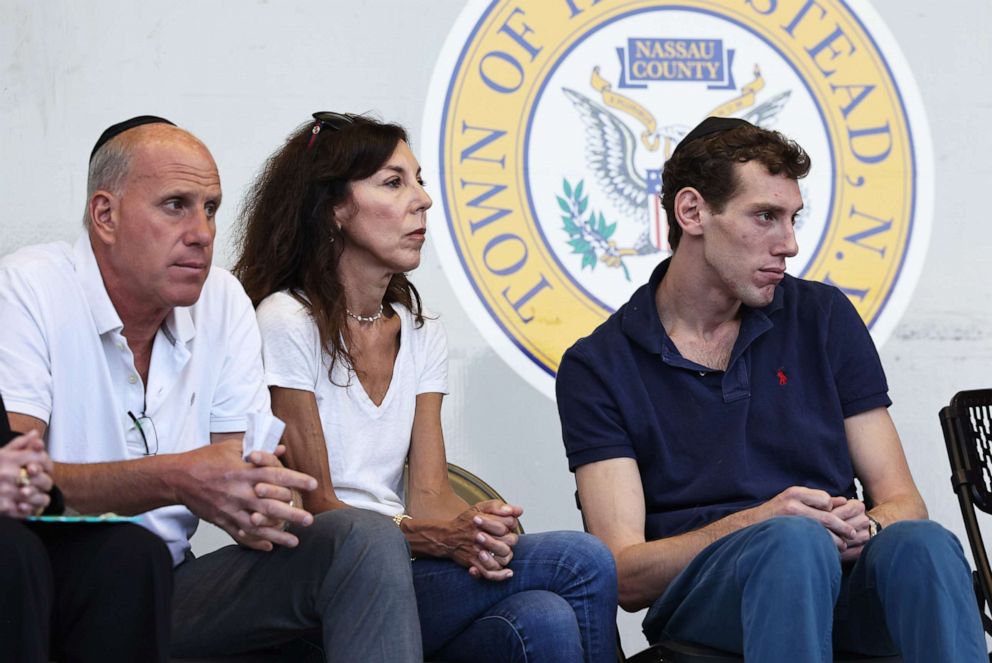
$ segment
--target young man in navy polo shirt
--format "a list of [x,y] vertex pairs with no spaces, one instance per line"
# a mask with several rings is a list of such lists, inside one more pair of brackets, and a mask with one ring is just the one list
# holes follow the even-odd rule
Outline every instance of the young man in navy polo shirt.
[[[785,274],[786,260],[798,253],[793,224],[803,205],[797,181],[809,172],[809,156],[791,140],[738,119],[708,118],[685,137],[664,167],[662,203],[667,213],[673,253],[609,320],[566,352],[558,374],[557,394],[565,444],[590,530],[606,542],[617,560],[621,607],[632,611],[651,606],[643,626],[649,640],[678,639],[739,653],[754,661],[831,661],[834,649],[874,655],[901,653],[905,661],[988,661],[967,565],[955,536],[929,520],[890,417],[886,379],[869,333],[852,305],[838,289]],[[855,475],[874,501],[870,510],[856,497]]]

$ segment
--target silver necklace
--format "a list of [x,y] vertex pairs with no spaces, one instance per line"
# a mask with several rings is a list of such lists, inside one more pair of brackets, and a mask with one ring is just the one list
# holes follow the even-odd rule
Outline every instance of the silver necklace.
[[383,313],[383,306],[381,302],[376,313],[369,316],[365,316],[358,314],[352,312],[346,308],[346,314],[360,323],[374,323],[382,317]]

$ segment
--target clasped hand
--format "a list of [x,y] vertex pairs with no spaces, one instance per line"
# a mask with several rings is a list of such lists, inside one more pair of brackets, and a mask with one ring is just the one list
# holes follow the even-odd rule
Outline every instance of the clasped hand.
[[0,515],[16,518],[23,518],[43,510],[49,503],[49,492],[53,485],[51,475],[53,464],[45,449],[43,441],[36,430],[12,439],[6,446],[0,448]]
[[453,527],[450,557],[466,568],[473,577],[497,581],[505,580],[513,576],[513,571],[508,567],[513,557],[513,549],[519,538],[516,532],[518,527],[517,519],[524,512],[521,507],[508,504],[500,500],[486,500],[461,513],[451,523]]
[[299,542],[298,537],[285,529],[291,524],[307,526],[313,522],[313,515],[293,504],[293,491],[309,491],[316,488],[318,481],[309,475],[283,467],[279,459],[286,447],[278,446],[274,454],[258,451],[252,452],[247,462],[241,458],[242,445],[239,439],[220,441],[187,453],[188,477],[182,484],[180,499],[192,512],[224,529],[240,544],[257,550],[270,551],[275,544],[294,548]]
[[785,515],[794,515],[807,517],[815,520],[825,527],[830,534],[841,555],[841,561],[848,562],[857,559],[869,537],[869,520],[862,501],[841,496],[831,496],[825,491],[798,486],[794,486],[787,489],[760,507],[766,509],[770,516]]

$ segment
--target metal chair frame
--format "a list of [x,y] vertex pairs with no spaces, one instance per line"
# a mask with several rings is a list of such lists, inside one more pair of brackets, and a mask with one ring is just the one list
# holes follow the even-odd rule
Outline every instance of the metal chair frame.
[[960,391],[951,399],[950,404],[940,409],[939,416],[951,469],[952,487],[957,496],[976,570],[972,576],[984,631],[992,637],[992,619],[988,613],[992,608],[992,571],[976,513],[976,508],[992,515],[992,389]]

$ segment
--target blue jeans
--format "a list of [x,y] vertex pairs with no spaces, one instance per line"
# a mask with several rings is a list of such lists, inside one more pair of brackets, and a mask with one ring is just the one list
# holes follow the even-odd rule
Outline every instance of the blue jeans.
[[985,640],[972,587],[970,570],[956,537],[932,521],[908,521],[891,524],[868,543],[855,564],[842,568],[838,551],[823,525],[803,517],[778,517],[746,528],[720,539],[699,553],[651,608],[644,621],[644,631],[650,642],[671,639],[694,642],[745,655],[746,660],[769,662],[801,661],[831,663],[834,650],[870,655],[890,655],[900,652],[905,663],[988,663]]
[[516,547],[510,568],[515,572],[511,579],[497,582],[473,578],[465,568],[450,560],[426,558],[413,561],[413,576],[426,658],[470,662],[611,663],[615,661],[615,625],[617,601],[617,581],[614,561],[609,551],[598,539],[582,533],[563,531],[522,535]]

